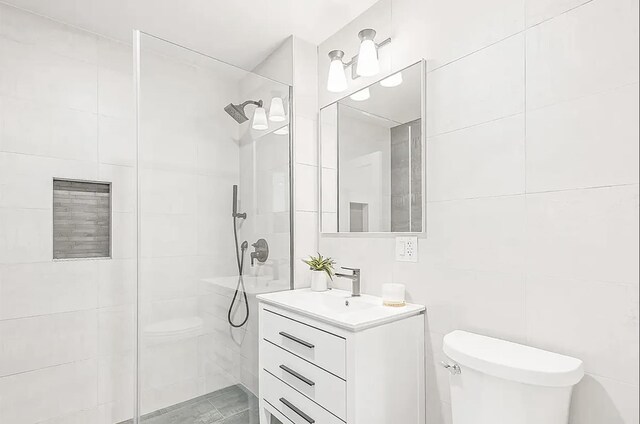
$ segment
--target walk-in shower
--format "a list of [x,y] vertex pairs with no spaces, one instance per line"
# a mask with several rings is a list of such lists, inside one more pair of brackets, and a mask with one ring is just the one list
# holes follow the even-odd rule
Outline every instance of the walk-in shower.
[[[291,86],[235,67],[198,53],[139,32],[136,37],[138,144],[138,254],[136,402],[140,422],[191,422],[257,424],[258,336],[256,294],[291,288],[290,131],[283,135],[275,132],[289,123],[271,119],[264,105],[270,105],[273,98],[283,99],[287,110]],[[260,110],[264,120],[256,124],[256,110]],[[249,100],[236,104],[236,99]]]

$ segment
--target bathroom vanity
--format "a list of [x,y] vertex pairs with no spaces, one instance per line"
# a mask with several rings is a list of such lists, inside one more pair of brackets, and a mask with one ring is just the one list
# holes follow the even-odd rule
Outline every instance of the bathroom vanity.
[[387,424],[391,423],[420,424],[425,423],[424,306],[410,304],[397,308],[383,306],[381,298],[365,295],[353,298],[349,292],[334,290],[319,293],[305,289],[259,295],[260,343],[259,363],[260,371],[260,424],[271,424],[272,415],[284,424]]

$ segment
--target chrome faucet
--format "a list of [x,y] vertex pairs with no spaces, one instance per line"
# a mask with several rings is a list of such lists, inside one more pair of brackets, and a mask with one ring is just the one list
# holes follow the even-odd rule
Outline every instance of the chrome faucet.
[[360,274],[360,269],[356,268],[340,267],[343,269],[352,271],[352,274],[346,274],[336,273],[335,275],[339,277],[347,278],[352,280],[352,296],[357,297],[361,295],[360,290],[360,284],[361,280],[360,278],[361,272]]

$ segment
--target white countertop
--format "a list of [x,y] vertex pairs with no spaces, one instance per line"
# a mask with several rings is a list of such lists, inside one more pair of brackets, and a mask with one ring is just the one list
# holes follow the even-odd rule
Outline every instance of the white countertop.
[[410,304],[400,307],[392,307],[384,306],[381,298],[364,294],[359,297],[352,297],[350,292],[336,289],[323,292],[314,292],[309,289],[300,289],[257,295],[259,301],[298,313],[350,331],[359,331],[423,313],[425,309],[423,305]]

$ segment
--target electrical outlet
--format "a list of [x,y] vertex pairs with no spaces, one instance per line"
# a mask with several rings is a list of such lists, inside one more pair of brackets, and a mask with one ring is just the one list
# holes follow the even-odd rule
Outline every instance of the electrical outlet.
[[396,260],[406,262],[418,262],[418,241],[417,237],[396,237]]

